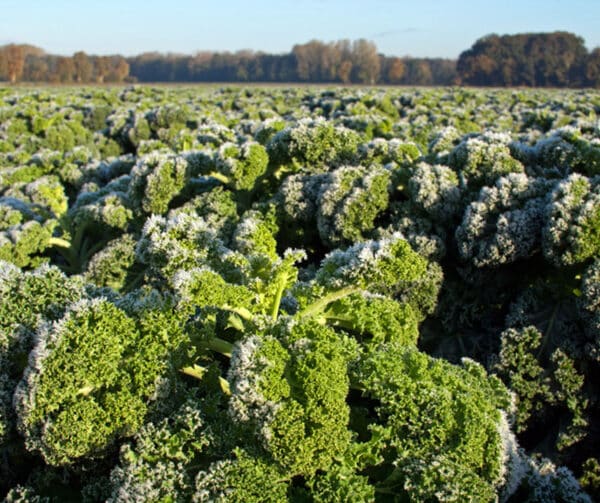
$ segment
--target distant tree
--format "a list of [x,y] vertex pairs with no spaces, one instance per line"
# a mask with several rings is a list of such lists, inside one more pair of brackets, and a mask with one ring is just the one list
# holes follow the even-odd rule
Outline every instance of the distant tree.
[[121,56],[114,56],[109,58],[108,72],[105,76],[105,81],[110,82],[123,82],[129,74],[130,67],[125,58]]
[[48,56],[37,56],[31,55],[26,58],[23,76],[23,80],[30,82],[40,82],[49,81],[49,71]]
[[488,36],[478,39],[472,47],[460,55],[457,64],[457,69],[462,83],[474,85],[492,85],[492,83],[497,77],[498,64],[497,60],[498,56],[499,37],[496,35],[488,35]]
[[432,71],[428,60],[419,58],[415,59],[410,58],[405,61],[406,71],[406,80],[412,85],[433,85],[434,83]]
[[600,87],[600,47],[597,47],[588,55],[585,61],[584,66],[583,73],[584,85],[592,87]]
[[374,43],[365,39],[360,39],[353,42],[352,47],[352,51],[354,70],[354,80],[361,83],[368,84],[375,84],[379,78],[380,70],[380,61],[376,46]]
[[57,57],[56,70],[57,80],[62,83],[71,83],[74,81],[75,69],[75,65],[73,59],[70,57]]
[[305,44],[297,45],[293,47],[292,52],[296,58],[297,64],[297,74],[300,80],[313,80],[317,72],[318,58],[319,58],[318,53],[320,50],[321,42],[313,40]]
[[494,34],[481,38],[469,49],[461,54],[457,63],[457,71],[462,83],[472,85],[484,85],[501,86],[505,85],[548,86],[557,87],[582,85],[582,75],[587,53],[582,37],[566,32],[523,34],[498,36]]
[[74,53],[73,58],[75,80],[80,83],[83,82],[90,82],[92,79],[94,67],[88,55],[82,51]]
[[352,55],[352,45],[350,41],[346,39],[335,42],[335,45],[339,55],[340,61],[337,70],[337,76],[341,82],[348,84],[350,81],[353,64]]
[[7,60],[4,48],[0,48],[0,80],[8,80],[7,74],[8,74],[7,64]]
[[99,56],[94,59],[94,69],[95,81],[98,83],[103,83],[110,70],[110,58],[106,56]]
[[347,83],[353,78],[352,73],[353,69],[358,71],[356,55],[363,57],[368,55],[361,53],[355,53],[355,46],[348,40],[325,43],[317,40],[313,40],[305,44],[294,45],[292,53],[296,60],[296,73],[299,80],[318,82],[332,82],[339,81]]
[[351,74],[353,66],[352,62],[350,60],[342,61],[338,70],[338,75],[342,83],[348,84],[351,80]]
[[265,59],[262,57],[265,55],[258,53],[260,54],[253,54],[250,58],[246,60],[246,65],[248,69],[248,80],[252,80],[251,76],[255,76],[254,78],[259,81],[267,80],[268,81],[273,80],[272,75],[267,72],[264,65]]
[[401,83],[406,71],[405,63],[399,58],[395,57],[393,58],[384,58],[385,72],[385,79],[387,83],[394,84],[399,84]]
[[26,52],[22,45],[10,44],[11,45],[4,46],[1,52],[0,57],[3,61],[1,65],[6,78],[10,83],[14,83],[21,79],[23,74]]
[[305,44],[295,45],[292,50],[297,62],[297,74],[300,80],[323,82],[332,81],[336,78],[336,68],[340,63],[340,57],[336,55],[338,52],[334,44],[326,44],[317,40],[312,40]]
[[431,72],[433,81],[432,82],[433,85],[453,85],[457,84],[456,60],[440,58],[427,59]]

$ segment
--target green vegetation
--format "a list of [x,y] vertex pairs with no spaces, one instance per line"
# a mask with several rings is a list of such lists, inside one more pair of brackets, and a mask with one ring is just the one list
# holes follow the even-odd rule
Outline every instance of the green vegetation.
[[8,502],[380,502],[430,501],[589,502],[600,497],[598,444],[600,352],[600,132],[600,95],[594,92],[352,89],[186,89],[130,87],[124,89],[6,90],[0,97],[0,495]]

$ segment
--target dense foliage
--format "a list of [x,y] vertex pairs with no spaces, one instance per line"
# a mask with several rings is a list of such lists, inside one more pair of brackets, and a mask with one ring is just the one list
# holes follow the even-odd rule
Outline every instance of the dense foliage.
[[419,501],[589,502],[600,496],[600,400],[600,95],[590,92],[428,90],[202,89],[129,87],[124,89],[0,90],[0,496],[8,502],[123,502],[222,501],[257,502]]
[[70,56],[47,54],[40,48],[25,44],[10,44],[0,47],[0,80],[11,82],[91,83],[154,82],[268,82],[287,83],[291,82],[377,84],[423,86],[459,84],[481,86],[600,87],[600,47],[588,51],[582,38],[567,32],[543,33],[521,33],[513,35],[488,35],[479,39],[457,59],[384,55],[379,52],[374,42],[365,39],[325,42],[315,39],[296,45],[287,53],[275,54],[249,50],[230,52],[201,51],[194,54],[148,52],[126,58],[120,55],[98,56],[79,51]]
[[461,54],[457,63],[457,71],[463,83],[473,85],[570,87],[577,86],[598,86],[598,47],[589,53],[582,38],[568,32],[554,32],[552,33],[523,33],[512,35],[489,35],[481,38],[469,49]]

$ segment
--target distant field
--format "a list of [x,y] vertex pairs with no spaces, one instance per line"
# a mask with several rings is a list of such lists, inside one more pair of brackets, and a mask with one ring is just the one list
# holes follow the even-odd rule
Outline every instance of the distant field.
[[0,86],[0,495],[8,501],[533,501],[591,501],[600,497],[598,377],[600,373],[600,91],[562,90],[187,84],[178,86]]

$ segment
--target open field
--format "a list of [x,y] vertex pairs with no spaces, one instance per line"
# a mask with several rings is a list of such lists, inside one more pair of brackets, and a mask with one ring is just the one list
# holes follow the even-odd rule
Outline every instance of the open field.
[[240,501],[432,501],[587,502],[600,498],[600,121],[600,91],[442,88],[226,86],[0,87],[0,496],[12,501]]

